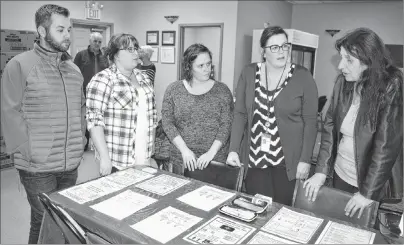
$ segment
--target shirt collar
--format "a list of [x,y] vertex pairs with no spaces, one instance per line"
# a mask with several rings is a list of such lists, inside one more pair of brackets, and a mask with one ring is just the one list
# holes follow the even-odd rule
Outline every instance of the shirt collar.
[[36,42],[35,44],[34,42],[34,51],[42,58],[50,62],[55,64],[59,64],[62,60],[63,61],[71,59],[71,56],[66,52],[56,52],[48,50],[43,47],[38,43],[40,42]]

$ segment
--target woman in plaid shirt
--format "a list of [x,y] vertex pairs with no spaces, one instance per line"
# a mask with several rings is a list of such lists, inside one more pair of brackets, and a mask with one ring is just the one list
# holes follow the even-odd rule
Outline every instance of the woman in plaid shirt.
[[157,123],[157,117],[153,87],[148,77],[140,72],[136,67],[140,61],[137,50],[139,49],[138,41],[135,37],[129,34],[116,34],[110,39],[106,54],[111,63],[110,67],[96,74],[89,83],[87,89],[86,111],[87,126],[95,147],[95,154],[96,160],[100,162],[100,174],[105,175],[135,165],[146,165],[155,166],[155,162],[151,159],[154,143],[154,134]]

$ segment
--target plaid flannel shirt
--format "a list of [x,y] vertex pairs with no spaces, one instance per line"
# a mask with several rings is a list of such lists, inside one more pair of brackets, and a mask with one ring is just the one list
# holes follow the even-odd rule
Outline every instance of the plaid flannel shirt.
[[[137,110],[139,103],[139,99],[138,92],[128,78],[120,73],[115,64],[96,74],[91,80],[87,87],[86,112],[86,117],[88,130],[95,126],[100,126],[104,128],[105,139],[112,164],[119,169],[129,167],[135,164],[135,145],[137,118]],[[155,129],[157,125],[157,113],[154,94],[154,90],[148,77],[142,73],[139,69],[134,69],[133,71],[140,86],[145,92],[147,97],[148,139],[146,156],[150,158],[154,152],[154,147]],[[96,158],[100,159],[99,154],[96,148]]]

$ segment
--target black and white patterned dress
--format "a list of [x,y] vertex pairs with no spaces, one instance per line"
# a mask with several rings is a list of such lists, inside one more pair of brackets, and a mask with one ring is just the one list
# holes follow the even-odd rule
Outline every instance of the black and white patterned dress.
[[[293,73],[295,67],[292,63],[291,68],[283,84],[275,90],[269,91],[265,88],[264,82],[261,82],[261,69],[262,63],[258,63],[256,68],[254,108],[251,132],[251,143],[249,157],[249,168],[266,168],[269,166],[275,166],[280,164],[284,164],[284,155],[278,130],[276,118],[274,111],[274,103],[270,103],[269,119],[268,116],[268,95],[269,97],[269,101],[273,101],[287,85]],[[266,133],[271,136],[269,153],[261,150],[261,138],[263,133]],[[270,123],[268,130],[265,126],[266,121]]]

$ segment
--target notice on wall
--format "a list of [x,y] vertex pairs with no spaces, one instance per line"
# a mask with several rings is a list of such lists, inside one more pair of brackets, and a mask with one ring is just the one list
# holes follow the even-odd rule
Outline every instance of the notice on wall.
[[315,244],[373,244],[374,239],[375,237],[375,233],[370,231],[365,230],[342,224],[331,221],[329,221],[317,240]]
[[169,206],[166,208],[131,226],[134,229],[162,243],[165,243],[171,240],[195,225],[202,220],[202,218],[189,214]]
[[164,196],[165,195],[177,189],[190,182],[189,180],[188,180],[163,174],[156,177],[136,185],[136,187],[156,194]]
[[189,205],[194,207],[205,211],[209,211],[231,198],[236,194],[234,193],[218,189],[213,187],[207,186],[203,186],[182,196],[177,199]]
[[115,196],[96,204],[90,207],[100,212],[119,220],[121,220],[146,207],[154,203],[158,200],[135,192],[131,190],[127,190]]
[[250,235],[257,229],[251,226],[217,215],[216,216],[183,238],[186,241],[196,244],[240,244]]
[[322,223],[323,219],[304,214],[282,207],[262,228],[262,230],[282,237],[287,239],[301,243],[308,243]]

